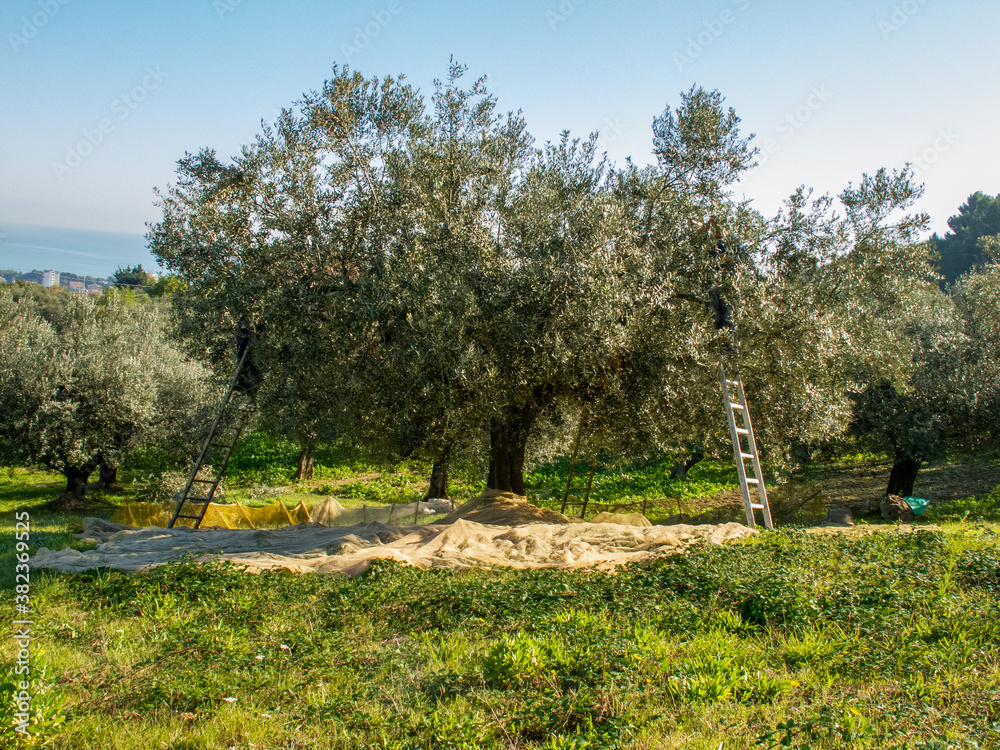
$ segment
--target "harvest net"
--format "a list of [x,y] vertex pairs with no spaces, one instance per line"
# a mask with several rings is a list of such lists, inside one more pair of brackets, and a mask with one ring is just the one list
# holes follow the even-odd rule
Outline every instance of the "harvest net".
[[[537,509],[523,498],[507,493],[486,493],[443,520],[449,523],[391,526],[377,521],[332,527],[313,522],[273,529],[247,529],[133,528],[89,518],[80,537],[99,543],[98,549],[84,551],[38,549],[31,565],[72,572],[101,567],[137,572],[190,555],[199,561],[228,560],[251,571],[278,568],[301,572],[360,574],[376,559],[389,559],[420,568],[583,568],[610,569],[622,564],[682,553],[698,542],[720,544],[756,533],[741,524],[652,526],[638,524],[638,518],[617,519],[626,523],[577,521],[547,510],[539,522]],[[317,508],[335,512],[329,500]]]

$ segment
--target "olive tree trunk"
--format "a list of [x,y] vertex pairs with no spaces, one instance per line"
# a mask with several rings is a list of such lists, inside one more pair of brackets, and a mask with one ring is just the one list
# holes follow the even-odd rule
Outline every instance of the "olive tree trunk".
[[523,474],[525,451],[528,435],[534,420],[535,412],[523,408],[514,410],[503,418],[495,417],[491,419],[490,430],[490,456],[487,488],[522,495],[526,494]]
[[308,441],[302,443],[297,470],[294,479],[300,481],[305,481],[312,480],[314,475],[314,462],[316,450],[316,445],[314,441]]
[[912,496],[914,484],[922,461],[911,457],[904,458],[897,456],[891,470],[888,485],[886,491],[887,495]]
[[440,460],[434,462],[430,478],[429,488],[423,500],[428,500],[437,498],[442,499],[450,499],[448,493],[448,460]]
[[73,510],[84,506],[86,502],[86,488],[89,477],[97,465],[97,460],[82,466],[66,466],[61,470],[67,481],[66,491],[60,497],[58,503],[59,507],[64,510]]
[[117,472],[118,466],[102,455],[99,458],[98,471],[99,469],[99,479],[96,485],[97,489],[111,489],[113,485],[117,485],[118,479]]

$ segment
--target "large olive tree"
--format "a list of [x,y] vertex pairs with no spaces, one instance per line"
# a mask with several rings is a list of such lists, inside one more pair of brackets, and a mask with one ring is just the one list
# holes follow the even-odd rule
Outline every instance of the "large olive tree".
[[808,446],[844,430],[851,414],[850,389],[864,372],[896,379],[909,350],[897,327],[885,325],[905,307],[910,288],[927,275],[926,252],[913,241],[927,217],[901,215],[917,194],[908,174],[877,173],[840,194],[841,216],[829,197],[810,202],[801,190],[772,221],[731,198],[741,173],[753,164],[754,151],[719,94],[693,88],[653,122],[655,164],[613,168],[595,150],[596,138],[562,138],[536,149],[519,113],[500,114],[481,80],[462,88],[463,67],[452,63],[447,81],[437,83],[429,111],[418,94],[398,78],[369,79],[339,68],[319,92],[310,93],[228,163],[207,150],[180,160],[177,183],[162,195],[163,219],[150,231],[151,250],[189,285],[179,310],[188,345],[231,367],[233,330],[240,319],[258,327],[262,367],[270,374],[260,398],[275,424],[297,434],[304,448],[319,435],[340,434],[396,453],[424,455],[442,465],[461,447],[488,439],[488,486],[522,493],[527,438],[545,413],[591,408],[595,438],[618,453],[634,455],[718,437],[724,430],[718,385],[718,355],[727,352],[732,331],[715,327],[708,304],[721,298],[731,304],[742,347],[739,362],[754,400],[761,437],[770,456],[788,462],[795,446]]

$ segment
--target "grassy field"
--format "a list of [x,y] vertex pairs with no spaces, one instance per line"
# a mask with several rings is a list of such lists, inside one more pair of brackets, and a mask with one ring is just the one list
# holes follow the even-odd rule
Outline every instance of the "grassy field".
[[[0,747],[113,748],[740,748],[977,748],[1000,747],[1000,490],[936,503],[937,526],[906,530],[871,526],[832,536],[789,527],[725,547],[697,546],[689,554],[610,573],[554,571],[418,571],[383,562],[356,579],[272,573],[250,575],[225,566],[169,565],[147,575],[31,573],[33,736],[28,744],[13,733],[13,702],[6,693],[0,716]],[[61,489],[58,476],[21,469],[0,474],[0,622],[11,633],[16,619],[14,509],[31,513],[30,549],[81,544],[67,532],[67,518],[44,510]],[[373,501],[384,501],[394,486],[419,494],[420,467],[384,467],[357,461],[316,480],[317,488],[368,485]],[[0,646],[0,683],[14,683],[17,647],[10,637]],[[100,499],[99,513],[135,495],[133,490]],[[817,482],[844,482],[835,467]],[[319,500],[311,485],[297,491]]]

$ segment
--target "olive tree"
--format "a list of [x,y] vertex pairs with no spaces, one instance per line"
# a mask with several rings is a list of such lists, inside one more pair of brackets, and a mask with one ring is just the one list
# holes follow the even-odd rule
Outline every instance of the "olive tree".
[[927,275],[926,251],[912,241],[927,219],[904,214],[918,193],[908,173],[879,172],[839,195],[840,216],[831,197],[810,201],[804,189],[794,194],[783,212],[770,220],[731,198],[740,175],[753,164],[754,149],[718,93],[692,88],[653,122],[655,165],[614,168],[596,150],[597,137],[560,139],[536,148],[519,113],[500,114],[482,80],[462,88],[463,67],[452,63],[447,81],[437,83],[429,112],[419,94],[397,78],[371,79],[335,67],[332,79],[306,97],[227,163],[208,149],[179,161],[177,182],[162,195],[163,219],[149,232],[153,252],[189,286],[175,297],[190,349],[232,367],[232,331],[240,319],[257,326],[266,380],[260,403],[305,446],[320,435],[338,434],[394,453],[431,458],[440,470],[462,448],[488,440],[488,487],[524,492],[525,445],[544,415],[590,408],[595,439],[622,455],[677,448],[693,438],[717,443],[724,430],[718,382],[718,356],[727,354],[732,331],[713,324],[709,303],[727,300],[742,343],[739,364],[755,400],[764,448],[780,462],[791,463],[795,446],[809,446],[844,431],[851,418],[850,389],[865,374],[878,373],[898,381],[908,345],[897,327],[884,325],[904,308],[911,288]]
[[83,295],[72,298],[64,321],[58,330],[35,314],[29,305],[14,302],[6,291],[0,291],[0,410],[3,414],[1,429],[8,457],[41,463],[64,474],[68,484],[63,500],[69,506],[83,502],[88,477],[103,460],[115,465],[125,451],[151,441],[167,441],[189,428],[205,398],[207,385],[202,368],[184,360],[166,341],[155,306],[126,304],[111,294],[97,302]]
[[1000,267],[994,265],[971,271],[957,281],[947,296],[934,285],[916,296],[903,327],[913,344],[905,378],[896,383],[878,379],[858,394],[854,430],[863,441],[874,448],[888,451],[894,460],[886,488],[887,494],[907,496],[913,494],[915,481],[923,463],[940,458],[952,449],[995,450],[995,440],[1000,428],[1000,306]]

